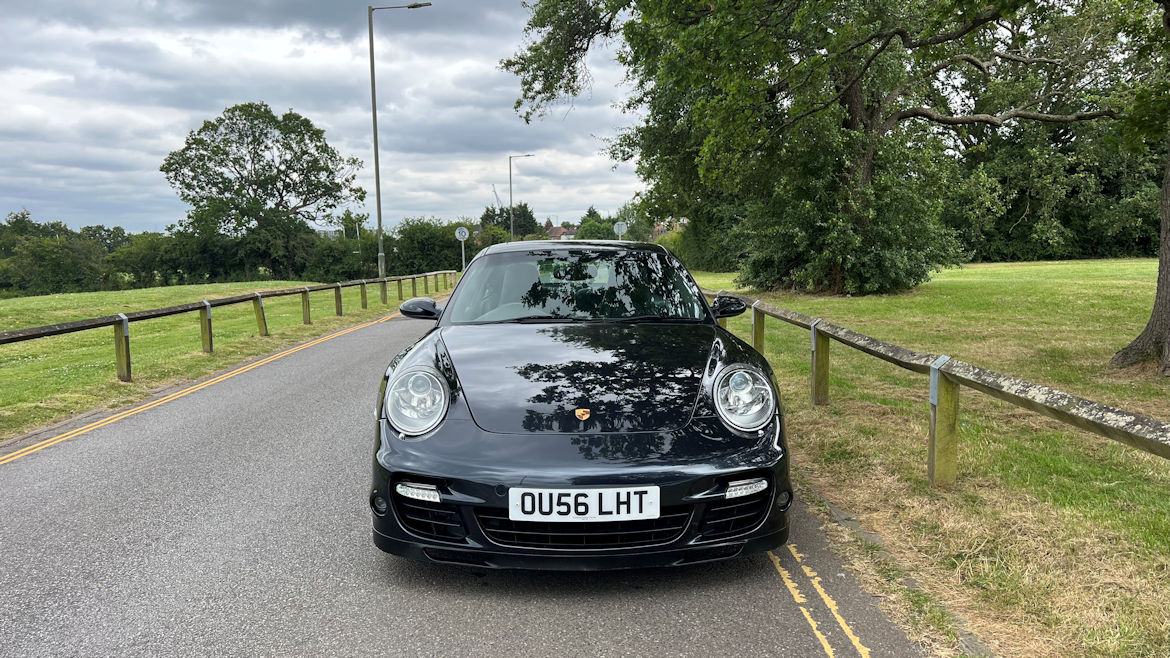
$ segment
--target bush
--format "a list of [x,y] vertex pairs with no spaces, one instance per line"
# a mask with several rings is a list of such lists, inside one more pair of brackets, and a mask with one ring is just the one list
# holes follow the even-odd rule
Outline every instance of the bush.
[[[653,243],[661,245],[667,249],[675,256],[681,260],[683,260],[680,255],[681,251],[682,233],[678,230],[673,230],[659,236]],[[684,261],[684,265],[690,266]]]

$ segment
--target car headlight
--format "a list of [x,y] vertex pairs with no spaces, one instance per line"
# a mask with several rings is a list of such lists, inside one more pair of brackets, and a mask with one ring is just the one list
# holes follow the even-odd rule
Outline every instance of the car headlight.
[[715,405],[722,420],[729,426],[735,429],[748,432],[756,431],[765,426],[771,419],[775,412],[776,406],[773,390],[765,375],[751,368],[743,366],[732,366],[725,369],[716,380],[714,391]]
[[387,418],[393,426],[403,434],[413,436],[424,434],[438,426],[445,416],[449,403],[448,388],[442,376],[431,368],[415,368],[395,375],[387,387],[384,407]]

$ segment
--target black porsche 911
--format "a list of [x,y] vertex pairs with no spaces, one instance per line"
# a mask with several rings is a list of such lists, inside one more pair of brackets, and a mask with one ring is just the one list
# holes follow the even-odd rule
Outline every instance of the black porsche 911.
[[780,398],[767,361],[749,345],[717,325],[716,319],[745,312],[742,300],[719,296],[710,307],[683,265],[661,246],[617,241],[543,241],[496,244],[475,256],[443,309],[430,298],[414,298],[400,305],[404,316],[437,320],[435,328],[392,360],[381,383],[371,502],[375,545],[390,553],[425,561],[482,567],[581,570],[693,564],[770,550],[786,542],[792,495]]

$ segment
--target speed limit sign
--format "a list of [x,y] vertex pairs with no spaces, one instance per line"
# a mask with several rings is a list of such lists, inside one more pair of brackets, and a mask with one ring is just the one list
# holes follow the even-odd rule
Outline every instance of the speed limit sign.
[[465,247],[465,241],[469,236],[469,232],[467,228],[463,226],[459,226],[456,230],[455,235],[461,244],[461,262],[462,264],[461,271],[466,268]]

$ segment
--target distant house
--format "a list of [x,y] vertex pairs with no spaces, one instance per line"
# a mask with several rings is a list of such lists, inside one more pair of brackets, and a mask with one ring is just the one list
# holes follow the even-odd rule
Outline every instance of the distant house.
[[548,234],[550,239],[555,240],[569,240],[573,239],[577,230],[577,227],[573,226],[566,228],[559,226],[555,226],[547,229]]
[[667,219],[663,222],[655,223],[653,227],[651,239],[656,240],[662,235],[676,229],[681,229],[687,224],[688,219],[684,217],[676,218],[672,217]]

